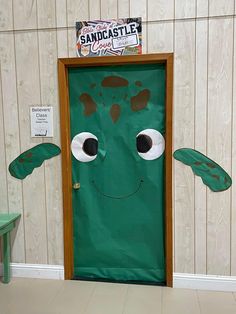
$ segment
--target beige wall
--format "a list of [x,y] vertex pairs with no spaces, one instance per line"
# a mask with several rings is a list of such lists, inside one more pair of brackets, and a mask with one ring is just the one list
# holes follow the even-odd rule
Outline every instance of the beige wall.
[[[143,22],[144,52],[175,52],[174,99],[174,149],[182,147],[191,147],[201,151],[218,162],[235,178],[236,166],[236,71],[234,71],[236,60],[235,45],[236,41],[235,10],[234,0],[188,0],[42,0],[35,1],[26,0],[0,0],[0,171],[1,175],[0,192],[0,211],[21,212],[22,217],[13,246],[13,262],[63,264],[62,207],[60,157],[50,160],[23,181],[12,178],[7,171],[7,166],[20,153],[42,141],[38,139],[30,139],[29,106],[37,104],[50,104],[54,106],[55,116],[55,135],[52,142],[60,145],[58,108],[57,57],[75,56],[75,38],[74,21],[83,19],[110,18],[134,16],[142,16]],[[174,175],[174,220],[175,272],[181,272],[226,275],[236,275],[236,188],[234,184],[230,190],[220,193],[213,193],[206,188],[198,177],[194,177],[190,169],[176,162]]]

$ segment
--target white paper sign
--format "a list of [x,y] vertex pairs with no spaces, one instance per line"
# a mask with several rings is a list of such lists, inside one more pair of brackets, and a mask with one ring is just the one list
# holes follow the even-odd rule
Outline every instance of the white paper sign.
[[53,137],[53,107],[51,106],[32,106],[34,107],[30,107],[31,131],[31,137]]
[[112,45],[113,49],[117,49],[124,48],[128,46],[134,47],[132,46],[138,46],[138,36],[136,35],[129,35],[127,36],[126,36],[115,38],[112,41]]

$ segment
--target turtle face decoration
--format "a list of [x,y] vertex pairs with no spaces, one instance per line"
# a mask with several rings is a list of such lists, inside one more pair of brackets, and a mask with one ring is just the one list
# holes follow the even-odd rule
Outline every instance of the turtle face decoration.
[[[128,80],[121,76],[105,76],[99,85],[95,83],[91,84],[86,91],[80,94],[79,98],[82,121],[80,121],[80,131],[72,135],[71,149],[76,162],[86,164],[86,170],[90,165],[93,172],[91,182],[95,191],[106,197],[117,199],[128,198],[141,190],[148,178],[149,183],[156,182],[162,173],[159,168],[163,166],[163,158],[165,146],[164,133],[164,118],[163,109],[157,108],[155,103],[159,96],[157,91],[144,87],[141,80],[136,80],[131,88]],[[184,148],[176,150],[173,157],[191,167],[194,173],[202,178],[203,183],[215,192],[223,191],[229,188],[232,183],[230,176],[215,162],[199,152],[189,148]],[[48,159],[60,154],[60,147],[50,143],[42,143],[20,154],[9,166],[10,174],[19,179],[23,179],[33,172],[34,168],[41,166],[44,160]]]
[[[90,183],[93,188],[93,192],[107,198],[120,199],[127,199],[144,189],[148,190],[148,185],[157,175],[159,184],[163,185],[163,173],[165,142],[164,137],[164,112],[159,113],[154,99],[158,99],[158,91],[152,93],[150,89],[143,87],[142,81],[135,81],[132,88],[128,80],[123,77],[122,76],[106,76],[102,79],[98,91],[95,83],[90,85],[90,90],[83,92],[78,95],[80,105],[76,114],[79,118],[79,123],[75,123],[76,127],[72,127],[72,135],[71,150],[73,155],[76,160],[72,160],[73,168],[76,168],[76,162],[80,162],[77,166],[79,169],[78,173],[74,172],[75,177],[80,180],[81,184],[86,186],[87,176],[90,175]],[[164,92],[161,101],[164,107]],[[158,171],[153,173],[154,168]],[[135,92],[131,95],[131,90]]]

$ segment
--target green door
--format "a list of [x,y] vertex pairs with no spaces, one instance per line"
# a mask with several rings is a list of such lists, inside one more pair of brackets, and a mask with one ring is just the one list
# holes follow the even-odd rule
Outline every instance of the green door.
[[69,91],[71,134],[72,170],[72,177],[74,188],[72,193],[73,215],[74,278],[160,283],[165,283],[164,213],[165,123],[165,83],[166,77],[165,64],[147,64],[145,65],[134,65],[69,68]]

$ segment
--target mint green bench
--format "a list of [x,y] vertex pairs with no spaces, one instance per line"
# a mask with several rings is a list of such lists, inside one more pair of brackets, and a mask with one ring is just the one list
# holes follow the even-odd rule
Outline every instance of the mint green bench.
[[13,229],[17,220],[21,215],[19,214],[9,213],[11,214],[0,213],[0,238],[2,235],[3,239],[3,251],[2,249],[3,255],[3,278],[2,282],[5,283],[9,283],[11,277],[10,270],[10,255],[11,257],[10,248],[10,233]]

